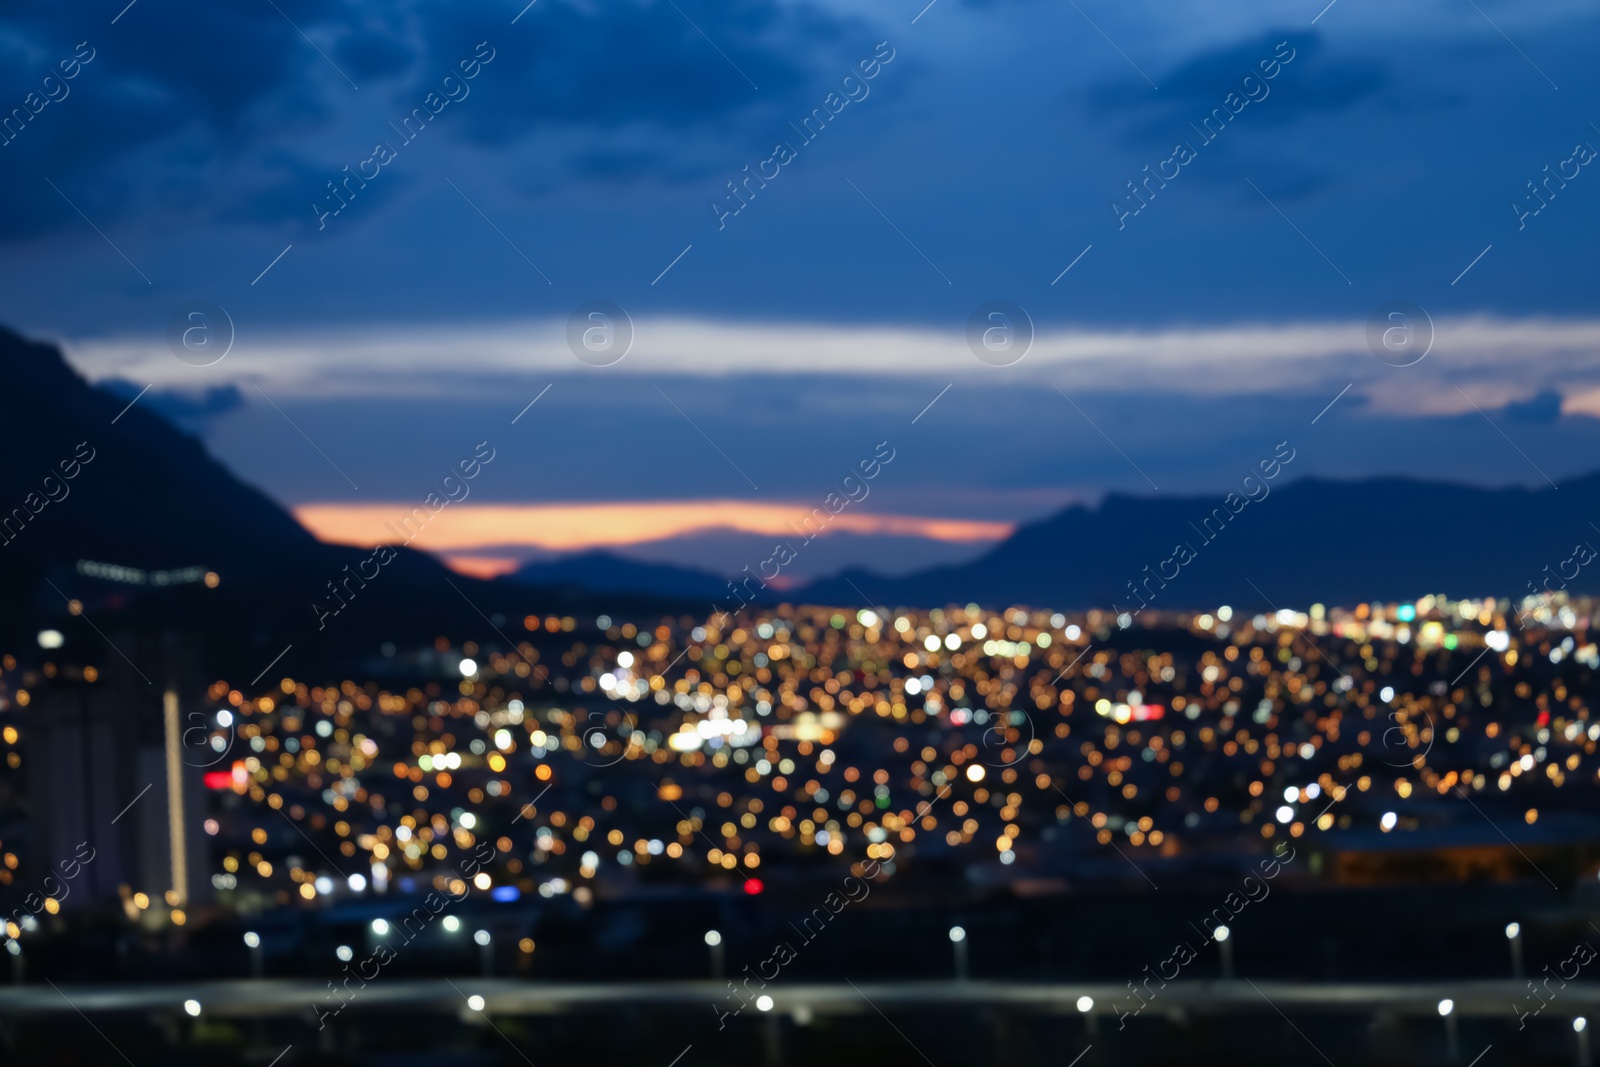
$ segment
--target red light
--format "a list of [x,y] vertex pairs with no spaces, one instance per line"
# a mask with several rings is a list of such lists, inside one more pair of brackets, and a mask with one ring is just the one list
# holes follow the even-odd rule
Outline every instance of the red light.
[[764,883],[758,878],[748,878],[744,884],[744,890],[747,895],[758,895],[762,893],[764,889]]
[[206,788],[217,791],[231,789],[233,782],[233,775],[231,771],[208,771],[203,777],[203,783]]

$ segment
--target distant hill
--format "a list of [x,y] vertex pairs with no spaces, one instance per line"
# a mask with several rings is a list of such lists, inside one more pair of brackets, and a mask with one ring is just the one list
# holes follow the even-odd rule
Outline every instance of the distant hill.
[[640,562],[603,551],[591,551],[547,561],[530,562],[509,575],[510,580],[525,584],[556,587],[572,585],[593,591],[643,593],[731,605],[734,601],[728,590],[726,579],[708,571],[668,564]]
[[[1600,557],[1580,569],[1567,562],[1580,541],[1600,547],[1600,475],[1592,474],[1551,489],[1490,489],[1401,478],[1338,481],[1314,478],[1272,487],[1270,494],[1234,513],[1224,505],[1225,493],[1180,498],[1109,495],[1097,507],[1074,506],[1021,528],[976,560],[893,578],[857,570],[798,589],[792,599],[825,604],[860,604],[863,594],[884,606],[936,606],[955,603],[1133,610],[1144,597],[1150,609],[1215,607],[1221,604],[1260,607],[1409,599],[1432,593],[1462,596],[1521,596],[1564,569],[1572,592],[1600,592]],[[1174,550],[1181,544],[1193,554],[1187,563]]]

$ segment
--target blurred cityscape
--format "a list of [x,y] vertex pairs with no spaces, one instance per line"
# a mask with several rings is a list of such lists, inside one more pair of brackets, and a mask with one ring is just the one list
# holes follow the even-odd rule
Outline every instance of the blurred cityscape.
[[[313,995],[287,1014],[301,1027],[345,1006],[330,990],[438,974],[540,983],[713,980],[712,994],[665,1014],[676,1026],[721,1031],[758,988],[782,1005],[785,983],[873,979],[1077,983],[1103,990],[1091,1014],[1122,1030],[1152,994],[1148,967],[1186,943],[1190,977],[1349,982],[1536,979],[1594,932],[1585,917],[1600,903],[1600,721],[1590,710],[1600,652],[1590,634],[1596,602],[1557,595],[1523,603],[1442,599],[1254,614],[1234,609],[1121,617],[1102,612],[773,608],[711,618],[526,615],[515,640],[381,647],[357,678],[212,679],[198,673],[179,634],[118,636],[88,654],[47,629],[0,674],[0,882],[12,979],[17,983],[301,979]],[[1570,996],[1559,1021],[1568,1035],[1580,1002]],[[1519,1021],[1496,997],[1496,1027]]]

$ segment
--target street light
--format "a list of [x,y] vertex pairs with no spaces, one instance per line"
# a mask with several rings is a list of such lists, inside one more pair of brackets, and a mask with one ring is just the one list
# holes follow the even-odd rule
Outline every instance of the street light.
[[481,947],[481,957],[483,976],[488,977],[492,975],[493,967],[493,958],[492,939],[488,929],[479,929],[473,934],[473,939]]
[[954,925],[949,929],[948,936],[953,945],[955,976],[957,980],[966,980],[969,974],[966,935],[964,928],[958,925]]
[[245,944],[250,951],[251,965],[251,977],[260,979],[263,975],[263,962],[260,935],[253,931],[244,933],[243,939]]
[[1231,932],[1228,926],[1220,925],[1213,932],[1214,939],[1219,946],[1222,974],[1225,979],[1232,979],[1234,975],[1233,947],[1231,941]]
[[1513,977],[1520,980],[1523,976],[1523,951],[1520,924],[1516,922],[1509,922],[1505,928],[1505,934],[1510,947]]
[[1087,1032],[1092,1036],[1097,1033],[1097,1016],[1092,1012],[1096,1002],[1091,996],[1083,995],[1078,998],[1076,1005],[1079,1012],[1085,1016]]
[[704,942],[709,947],[712,977],[719,979],[723,977],[724,971],[724,959],[721,933],[716,930],[708,930],[704,936]]
[[1577,1043],[1576,1060],[1577,1067],[1588,1067],[1591,1059],[1589,1037],[1586,1018],[1582,1017],[1575,1017],[1572,1024]]
[[1449,1059],[1453,1062],[1459,1059],[1459,1047],[1457,1022],[1454,1012],[1454,1001],[1448,997],[1438,1001],[1438,1012],[1445,1019],[1447,1043],[1447,1052]]
[[6,942],[6,949],[12,960],[12,975],[14,984],[20,985],[23,980],[23,956],[19,941],[9,938]]

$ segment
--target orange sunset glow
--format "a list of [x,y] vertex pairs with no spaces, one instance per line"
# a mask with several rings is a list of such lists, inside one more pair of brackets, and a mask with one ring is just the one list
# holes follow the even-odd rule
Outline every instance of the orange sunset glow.
[[[811,513],[805,504],[715,500],[682,501],[534,504],[450,504],[424,521],[413,518],[411,547],[443,553],[524,547],[563,552],[634,545],[714,529],[778,536],[805,536],[801,523]],[[412,514],[412,505],[397,502],[366,504],[304,504],[293,509],[299,522],[323,541],[363,546],[405,541],[400,520]],[[953,543],[978,543],[1002,539],[1011,533],[1014,525],[1004,522],[863,513],[847,510],[830,518],[822,536],[835,532],[915,536]],[[501,573],[512,568],[513,559],[481,559],[472,569],[474,573]],[[417,507],[416,516],[428,516],[427,507]],[[453,556],[452,565],[462,563],[462,556]]]

